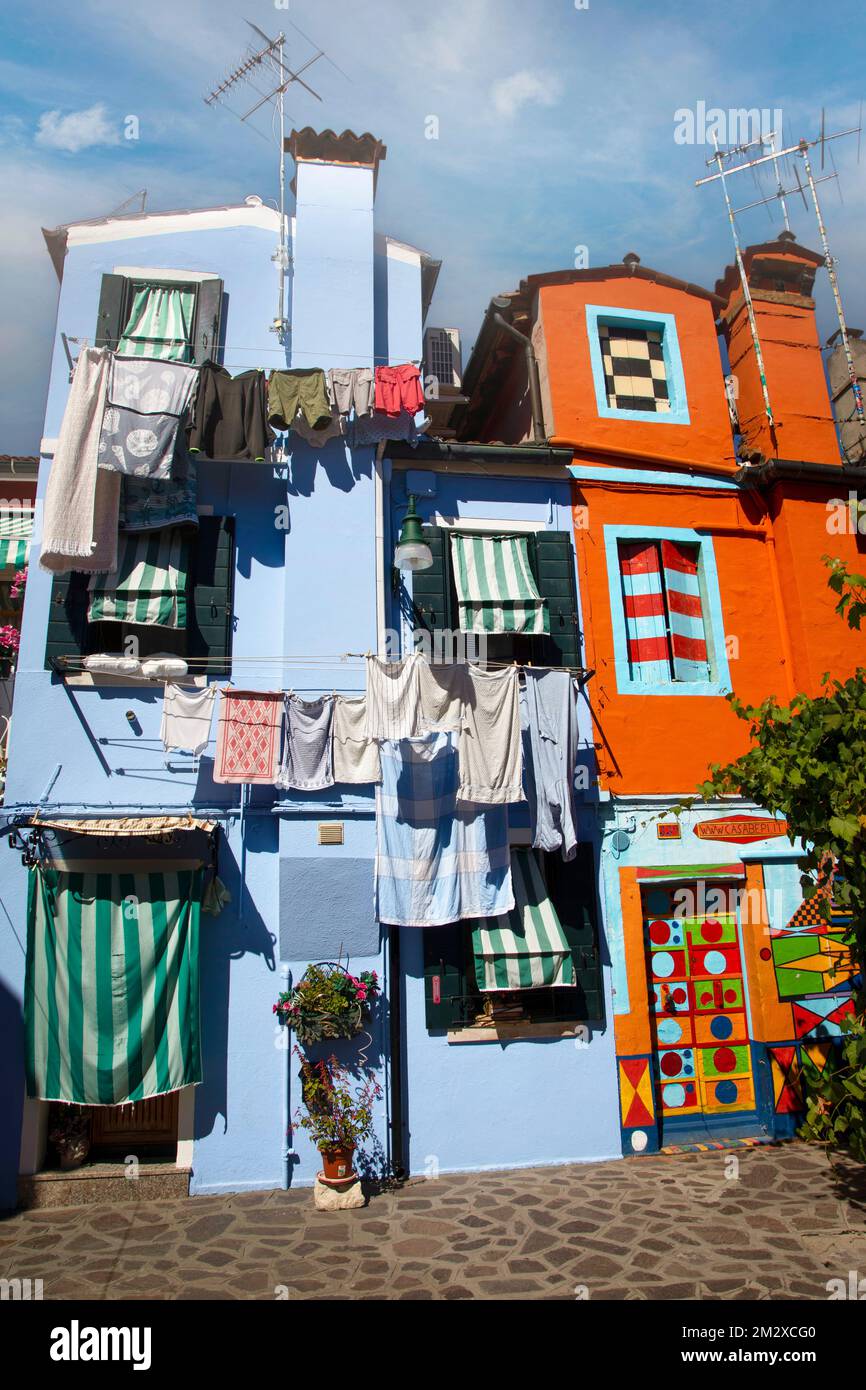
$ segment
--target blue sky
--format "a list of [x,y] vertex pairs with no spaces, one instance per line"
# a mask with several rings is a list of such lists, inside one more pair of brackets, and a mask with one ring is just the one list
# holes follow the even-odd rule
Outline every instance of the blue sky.
[[[719,189],[694,189],[710,149],[675,142],[675,112],[682,108],[782,108],[786,141],[815,133],[823,103],[831,130],[857,123],[865,51],[862,0],[838,0],[820,7],[804,0],[731,0],[719,7],[679,0],[488,0],[288,0],[152,0],[134,6],[110,0],[47,1],[0,17],[0,178],[2,185],[0,452],[37,452],[58,286],[39,228],[105,214],[144,186],[150,209],[203,206],[276,195],[276,161],[264,113],[252,132],[224,109],[207,109],[201,98],[242,55],[249,39],[245,16],[274,33],[287,18],[326,49],[343,73],[321,60],[307,74],[323,101],[294,88],[286,103],[295,124],[372,131],[389,146],[379,183],[378,224],[391,235],[425,248],[445,262],[429,322],[459,326],[467,356],[486,302],[530,273],[572,266],[577,246],[587,246],[590,265],[608,264],[634,249],[645,264],[710,287],[732,255]],[[863,276],[866,215],[866,143],[858,166],[856,137],[834,146],[845,204],[830,183],[820,189],[850,324],[866,329],[866,283]],[[739,219],[744,240],[762,240],[782,225],[778,210],[757,209]],[[791,206],[793,229],[805,244],[818,245],[814,219],[799,203]],[[836,327],[826,286],[818,294],[822,335]],[[316,50],[288,28],[295,66]],[[139,119],[139,140],[123,139],[124,117]],[[760,196],[746,173],[741,202]],[[256,98],[244,90],[231,104],[242,111]],[[425,138],[429,116],[438,117],[438,140]]]

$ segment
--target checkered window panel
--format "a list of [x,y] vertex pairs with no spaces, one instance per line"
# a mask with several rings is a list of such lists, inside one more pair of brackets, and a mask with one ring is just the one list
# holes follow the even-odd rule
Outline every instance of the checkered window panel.
[[599,324],[598,328],[607,400],[608,406],[613,409],[659,413],[670,413],[670,404],[663,350],[661,330],[625,327],[614,324]]

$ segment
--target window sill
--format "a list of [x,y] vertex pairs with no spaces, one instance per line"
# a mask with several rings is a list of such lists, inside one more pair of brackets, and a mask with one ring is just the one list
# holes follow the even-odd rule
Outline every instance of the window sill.
[[617,676],[617,692],[621,695],[680,696],[707,697],[725,697],[729,692],[729,687],[720,682],[709,681],[681,682],[670,682],[662,684],[651,684]]
[[171,678],[165,677],[147,677],[78,671],[73,673],[61,674],[61,678],[67,686],[88,688],[93,687],[120,687],[131,689],[155,688],[164,685],[169,679],[188,687],[203,688],[207,683],[207,677],[202,675],[191,675]]
[[512,1023],[501,1023],[492,1027],[470,1026],[447,1030],[447,1040],[448,1044],[479,1043],[505,1043],[511,1041],[542,1039],[579,1038],[586,1039],[590,1029],[586,1023],[578,1020],[533,1022],[524,1020]]

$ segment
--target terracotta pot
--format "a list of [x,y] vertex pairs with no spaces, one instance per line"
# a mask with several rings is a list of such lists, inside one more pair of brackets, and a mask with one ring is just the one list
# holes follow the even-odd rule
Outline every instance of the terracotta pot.
[[353,1168],[354,1148],[320,1151],[323,1164],[325,1178],[331,1181],[344,1180],[349,1180],[355,1177]]

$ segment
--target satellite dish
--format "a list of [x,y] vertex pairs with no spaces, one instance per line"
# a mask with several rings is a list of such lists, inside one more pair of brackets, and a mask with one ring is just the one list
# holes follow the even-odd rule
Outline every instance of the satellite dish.
[[630,845],[630,835],[624,830],[618,829],[613,832],[611,839],[611,846],[614,852],[617,856],[627,850]]

